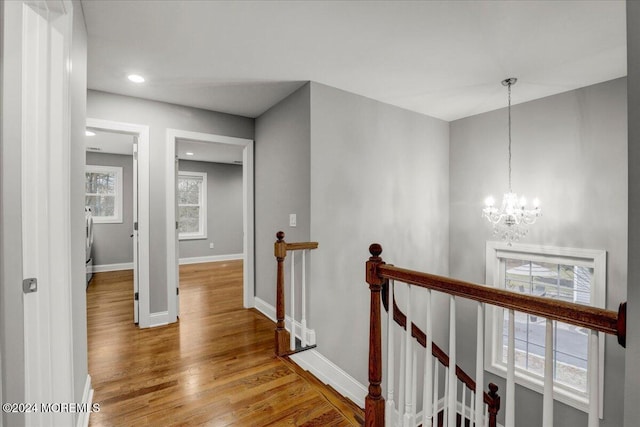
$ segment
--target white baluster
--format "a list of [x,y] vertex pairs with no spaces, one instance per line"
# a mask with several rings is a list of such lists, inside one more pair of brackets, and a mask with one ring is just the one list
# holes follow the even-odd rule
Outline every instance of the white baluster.
[[303,348],[307,346],[307,332],[306,309],[306,252],[309,250],[302,250],[302,262],[301,303],[301,347]]
[[412,368],[412,378],[411,397],[412,409],[410,423],[410,427],[415,427],[416,423],[417,401],[417,348],[417,343],[412,342],[413,349]]
[[449,375],[450,367],[445,367],[445,374],[444,378],[445,382],[445,386],[443,400],[444,411],[443,418],[443,425],[448,426],[449,409],[449,402],[448,398],[449,394]]
[[469,421],[470,426],[474,426],[474,420],[476,420],[476,414],[475,410],[476,400],[476,394],[472,389],[470,392],[470,406],[469,417],[470,423]]
[[461,384],[462,388],[462,413],[461,415],[462,425],[464,425],[464,423],[466,412],[466,387],[464,383]]
[[507,374],[506,391],[505,427],[515,427],[515,377],[515,315],[513,310],[509,310],[508,332],[509,330],[508,341]]
[[477,328],[476,363],[476,379],[475,402],[475,422],[478,427],[482,425],[482,409],[484,405],[484,355],[484,313],[485,305],[482,303],[478,303],[477,310]]
[[395,415],[394,388],[394,355],[395,351],[394,344],[394,327],[395,323],[393,319],[394,284],[394,280],[389,280],[389,287],[388,309],[387,342],[387,398],[385,414],[385,425],[392,427],[395,426],[394,413]]
[[411,298],[412,289],[411,285],[407,284],[406,326],[405,337],[405,345],[406,349],[405,354],[405,399],[404,418],[403,427],[416,427],[411,425],[411,417],[412,409],[411,405],[412,401],[411,391],[412,381],[411,377],[412,357],[412,345],[413,341],[412,334],[412,321]]
[[425,360],[424,364],[425,368],[423,386],[423,426],[432,426],[432,419],[433,408],[432,404],[433,400],[433,358],[432,353],[433,349],[432,330],[432,317],[431,294],[431,290],[426,288],[426,339]]
[[588,423],[588,427],[599,427],[599,336],[597,331],[591,329],[589,336],[588,367],[588,380],[589,400]]
[[456,305],[455,296],[450,296],[450,310],[449,357],[449,378],[448,383],[449,387],[448,402],[449,411],[448,424],[449,427],[456,427],[457,402],[457,385],[456,366],[457,362],[456,353]]
[[291,311],[290,315],[291,317],[290,336],[290,348],[292,351],[296,349],[295,342],[295,270],[294,266],[295,262],[295,251],[291,251],[291,277],[290,281],[291,285],[291,290],[290,294],[291,298]]
[[400,358],[399,380],[398,399],[398,415],[399,419],[394,424],[394,426],[402,426],[403,422],[403,416],[405,404],[405,397],[406,399],[405,390],[405,375],[406,363],[405,365],[406,341],[403,339],[401,339]]
[[484,409],[484,421],[483,425],[486,427],[490,426],[489,425],[489,420],[488,405],[483,405]]
[[549,319],[546,319],[545,351],[544,382],[543,407],[543,427],[553,427],[553,390],[554,386],[553,371],[553,321]]
[[439,360],[436,358],[434,358],[434,369],[433,374],[434,372],[433,399],[433,404],[432,411],[433,409],[432,417],[434,425],[437,425],[438,410],[439,380]]

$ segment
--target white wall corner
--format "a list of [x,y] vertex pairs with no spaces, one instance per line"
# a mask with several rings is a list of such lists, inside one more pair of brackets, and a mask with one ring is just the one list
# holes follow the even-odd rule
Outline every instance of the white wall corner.
[[76,424],[76,427],[88,427],[92,404],[92,400],[94,391],[91,385],[91,379],[90,375],[87,375],[83,393],[81,405],[88,409],[85,411],[79,412]]

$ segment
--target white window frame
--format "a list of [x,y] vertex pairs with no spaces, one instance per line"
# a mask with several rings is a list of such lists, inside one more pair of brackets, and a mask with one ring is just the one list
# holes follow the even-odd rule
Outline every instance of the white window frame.
[[[525,261],[558,263],[593,268],[593,279],[591,297],[591,305],[600,308],[606,308],[606,250],[599,250],[568,248],[514,243],[510,246],[506,243],[491,241],[486,242],[486,284],[490,286],[499,287],[504,289],[502,273],[503,258],[518,259]],[[503,309],[495,306],[488,306],[486,312],[487,327],[485,331],[485,370],[506,379],[506,365],[499,356],[503,340]],[[588,412],[589,404],[588,388],[584,394],[570,387],[554,381],[554,399],[584,412]],[[515,372],[515,383],[542,394],[544,390],[544,378],[520,368],[516,367]],[[603,418],[604,350],[604,334],[599,332],[599,393],[599,417]]]
[[[179,234],[179,240],[186,240],[207,239],[207,172],[178,171],[178,180],[182,178],[199,179],[203,182],[200,188],[199,201],[201,202],[196,206],[199,206],[199,232],[193,232],[189,233],[181,232]],[[178,201],[177,207],[181,206]],[[176,200],[179,200],[178,196]]]
[[[123,223],[123,168],[115,166],[91,165],[86,165],[85,169],[85,173],[101,173],[116,174],[116,181],[114,199],[114,216],[97,216],[95,212],[92,212],[92,215],[94,223]],[[86,193],[86,183],[85,186],[85,201],[87,196],[96,196],[100,194]]]

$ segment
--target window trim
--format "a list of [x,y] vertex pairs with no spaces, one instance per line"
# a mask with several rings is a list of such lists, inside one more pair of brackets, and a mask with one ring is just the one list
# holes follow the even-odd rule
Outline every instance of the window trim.
[[[207,172],[178,171],[178,180],[181,178],[194,178],[199,179],[203,182],[200,188],[200,194],[199,198],[200,202],[198,205],[200,207],[199,224],[199,232],[179,232],[179,240],[190,240],[207,239],[207,180]],[[178,190],[176,187],[176,207],[179,208],[180,204],[178,194],[177,196]],[[176,216],[179,222],[179,215]]]
[[[569,263],[575,265],[593,268],[593,284],[591,296],[591,305],[600,308],[606,308],[606,289],[607,263],[605,250],[580,249],[528,244],[513,243],[511,247],[504,242],[487,241],[485,258],[486,262],[485,283],[489,286],[500,287],[501,271],[501,258],[521,259],[528,261]],[[485,343],[485,370],[506,379],[506,364],[496,360],[498,347],[502,345],[503,309],[493,306],[487,306],[486,314]],[[554,399],[584,412],[588,412],[589,404],[588,390],[584,393],[578,392],[569,387],[554,381]],[[538,376],[516,367],[515,374],[515,383],[542,394],[544,390],[544,380]],[[599,332],[599,355],[599,418],[603,416],[604,366],[605,334]]]
[[116,181],[114,197],[114,216],[98,216],[92,210],[92,216],[94,223],[112,224],[123,223],[123,167],[117,166],[95,165],[90,165],[88,163],[85,167],[85,206],[87,195],[98,195],[96,194],[86,192],[86,173],[115,173],[116,177]]

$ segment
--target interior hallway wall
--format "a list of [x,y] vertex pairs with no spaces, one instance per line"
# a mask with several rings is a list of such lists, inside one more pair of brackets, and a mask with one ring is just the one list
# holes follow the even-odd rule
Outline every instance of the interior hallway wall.
[[[363,384],[369,384],[367,371],[370,291],[365,281],[364,263],[369,256],[368,246],[376,241],[383,246],[383,259],[387,262],[444,275],[448,274],[449,238],[449,123],[320,84],[311,82],[311,239],[319,241],[319,249],[313,253],[310,289],[310,326],[316,330],[319,352]],[[438,315],[447,315],[438,308]]]
[[[243,254],[243,165],[238,165],[197,161],[179,160],[179,171],[205,172],[207,176],[207,239],[201,239],[179,240],[179,254],[180,258],[202,257],[219,255]],[[210,243],[214,243],[213,249],[208,248]]]
[[243,138],[254,139],[254,119],[194,108],[97,91],[89,90],[87,101],[87,117],[145,125],[150,127],[150,303],[150,313],[167,311],[166,242],[166,222],[165,171],[167,144],[165,131],[169,128]]
[[[540,198],[543,215],[521,242],[540,245],[607,250],[607,308],[617,311],[619,303],[626,300],[627,266],[627,146],[626,79],[622,78],[522,104],[512,106],[512,142],[513,190],[520,195]],[[480,216],[484,198],[491,193],[499,203],[507,186],[507,112],[506,108],[451,122],[450,181],[451,190],[450,225],[450,275],[455,278],[480,283],[485,281],[485,241],[494,240],[490,225]],[[604,418],[600,426],[619,427],[623,422],[624,351],[613,337],[607,336],[605,357]],[[459,363],[468,372],[475,371],[475,303],[461,303],[462,308],[458,310],[458,328]],[[519,427],[541,426],[542,397],[538,394],[517,385],[516,390],[516,415]],[[586,425],[586,414],[556,401],[554,416],[557,425],[568,427]],[[499,385],[500,393],[504,397],[505,381],[490,374],[487,379]],[[516,103],[518,85],[512,92]]]
[[[310,159],[310,85],[306,84],[256,119],[255,166],[255,245],[256,297],[275,307],[275,292],[276,262],[273,250],[276,232],[281,230],[285,232],[285,240],[290,242],[309,241],[310,217],[309,171]],[[289,227],[289,215],[293,213],[297,214],[297,227]]]

